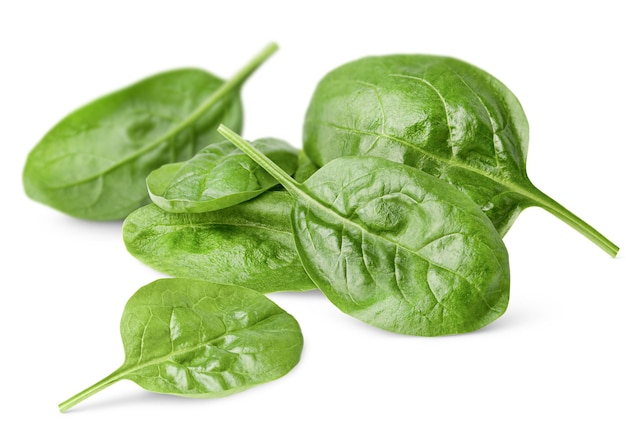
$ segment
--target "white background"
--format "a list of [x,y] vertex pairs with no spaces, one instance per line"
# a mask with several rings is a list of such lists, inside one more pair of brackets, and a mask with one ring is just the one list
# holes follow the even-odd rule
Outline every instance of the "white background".
[[625,147],[626,97],[624,58],[625,29],[618,2],[385,1],[375,2],[181,1],[108,2],[29,1],[3,2],[0,8],[0,123],[2,130],[1,218],[2,294],[0,310],[0,443],[45,442],[245,442],[306,443],[310,442],[537,443],[573,442],[626,443],[626,365],[624,359],[626,332],[626,266],[623,253],[614,260],[563,223],[539,209],[526,209],[505,239],[511,259],[512,281],[510,307],[502,318],[477,333],[430,339],[400,336],[374,329],[338,312],[320,293],[271,295],[272,299],[300,320],[306,344],[299,366],[284,378],[230,397],[214,400],[193,400],[148,393],[125,380],[98,394],[66,414],[58,413],[57,404],[118,368],[124,356],[117,326],[125,302],[138,288],[161,276],[138,262],[125,251],[118,223],[98,223],[75,220],[25,198],[20,176],[27,153],[56,121],[85,102],[156,72],[182,66],[199,66],[227,78],[271,40],[282,47],[245,85],[246,138],[275,136],[299,146],[303,116],[316,82],[330,69],[366,54],[429,53],[457,56],[490,72],[510,87],[524,105],[532,130],[527,170],[534,183],[625,248],[626,244]]

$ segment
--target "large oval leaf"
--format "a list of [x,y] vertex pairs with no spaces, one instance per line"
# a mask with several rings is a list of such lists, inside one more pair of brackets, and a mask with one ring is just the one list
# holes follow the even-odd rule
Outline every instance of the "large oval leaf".
[[189,279],[162,279],[142,287],[130,298],[123,312],[120,329],[125,351],[125,361],[119,369],[98,383],[60,404],[60,410],[65,411],[93,394],[122,379],[130,379],[148,391],[198,398],[210,398],[229,395],[278,378],[289,372],[299,361],[303,345],[302,333],[295,319],[263,295],[250,289]]
[[297,246],[303,265],[315,283],[334,304],[343,311],[365,322],[390,331],[427,336],[468,332],[483,327],[503,314],[507,306],[509,291],[509,272],[507,252],[497,232],[475,203],[447,184],[415,169],[383,159],[370,157],[346,157],[330,162],[304,183],[303,192],[316,200],[298,199],[292,217]]
[[492,223],[474,202],[461,192],[443,181],[411,167],[376,157],[343,157],[329,162],[301,185],[296,182],[233,132],[221,127],[220,131],[278,179],[296,199],[292,219],[296,243],[304,268],[321,291],[341,310],[369,324],[398,333],[428,336],[468,332],[483,327],[503,314],[507,306],[509,293],[509,267],[507,250]]
[[594,229],[535,187],[526,175],[526,159],[528,147],[528,122],[519,101],[506,86],[489,74],[469,64],[453,58],[425,55],[391,55],[378,57],[368,57],[345,64],[327,74],[318,84],[307,111],[303,135],[303,148],[312,161],[321,166],[338,157],[361,154],[381,157],[412,166],[444,180],[462,190],[476,202],[490,218],[503,236],[522,209],[534,205],[546,209],[585,235],[614,257],[618,248]]
[[207,72],[197,69],[180,69],[155,75],[90,103],[68,115],[47,133],[29,154],[23,174],[25,191],[31,198],[75,217],[98,220],[120,219],[149,200],[144,180],[150,172],[164,164],[190,159],[199,149],[219,139],[215,131],[218,124],[227,121],[240,129],[242,125],[242,110],[239,92],[242,82],[277,48],[272,44],[227,82]]
[[[206,146],[188,161],[165,165],[149,174],[146,181],[150,197],[155,204],[165,211],[181,213],[196,213],[216,210],[228,207],[253,198],[275,186],[278,182],[244,153],[227,140]],[[291,175],[295,172],[298,161],[298,151],[287,143],[279,139],[265,138],[251,143]]]
[[209,281],[233,284],[251,288],[264,293],[279,291],[301,291],[315,288],[302,266],[295,247],[289,215],[294,201],[286,191],[269,191],[256,198],[235,206],[211,212],[192,214],[180,214],[165,212],[153,204],[140,208],[129,215],[123,224],[123,236],[126,247],[131,254],[152,268],[172,276],[204,279]]

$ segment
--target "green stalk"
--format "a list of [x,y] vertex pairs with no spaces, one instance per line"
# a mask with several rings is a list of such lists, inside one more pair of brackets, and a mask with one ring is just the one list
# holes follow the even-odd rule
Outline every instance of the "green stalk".
[[226,95],[232,91],[240,87],[256,70],[260,66],[278,49],[277,43],[270,43],[241,69],[225,82],[202,104],[197,108],[195,112],[191,115],[177,127],[172,131],[175,131],[188,125],[189,123],[194,121],[208,109],[220,100]]
[[530,183],[531,188],[531,193],[527,193],[535,204],[552,214],[589,239],[612,257],[616,257],[620,248],[586,222],[574,214],[562,205],[535,187]]
[[60,412],[64,412],[81,402],[102,390],[110,386],[116,382],[120,380],[119,374],[121,370],[118,370],[113,373],[105,378],[99,381],[88,388],[80,392],[63,402],[58,405]]

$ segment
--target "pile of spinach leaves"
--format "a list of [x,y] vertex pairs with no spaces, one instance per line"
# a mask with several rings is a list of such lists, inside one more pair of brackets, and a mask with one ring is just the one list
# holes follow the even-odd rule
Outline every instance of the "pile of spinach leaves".
[[476,67],[451,57],[396,55],[363,58],[338,67],[319,81],[305,116],[302,151],[274,137],[248,142],[240,136],[243,118],[240,90],[244,82],[278,47],[271,43],[227,82],[198,69],[177,70],[155,75],[97,100],[73,112],[52,128],[28,156],[23,176],[25,191],[32,198],[75,217],[96,220],[125,218],[122,237],[129,252],[144,263],[173,277],[144,286],[129,301],[122,316],[121,333],[126,353],[125,363],[109,376],[59,405],[62,412],[121,379],[131,379],[147,390],[192,397],[224,396],[285,375],[299,362],[303,339],[297,321],[266,297],[266,292],[320,289],[338,309],[366,323],[397,333],[422,336],[457,334],[479,329],[501,316],[508,306],[510,281],[509,256],[502,239],[522,209],[535,205],[553,213],[615,258],[619,247],[537,188],[527,178],[528,123],[519,101],[503,83]]

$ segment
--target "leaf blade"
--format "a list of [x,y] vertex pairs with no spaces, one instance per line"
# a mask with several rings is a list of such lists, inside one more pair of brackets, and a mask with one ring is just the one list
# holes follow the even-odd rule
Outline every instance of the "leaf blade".
[[59,408],[63,412],[121,379],[130,379],[146,390],[189,397],[212,398],[229,395],[284,376],[299,362],[303,344],[302,333],[296,320],[270,300],[256,291],[235,286],[211,283],[201,280],[171,278],[157,280],[139,289],[127,302],[121,319],[120,328],[126,355],[124,364],[109,376],[60,404]]
[[[151,199],[158,206],[167,212],[186,213],[197,213],[222,209],[251,199],[274,187],[278,182],[229,141],[208,145],[186,162],[166,165],[150,173],[146,181]],[[293,174],[296,168],[298,152],[285,142],[277,139],[264,138],[251,142],[289,174]]]
[[[309,191],[315,190],[316,196],[322,196],[321,205],[310,206],[307,201],[297,201],[292,217],[298,250],[305,268],[315,283],[334,304],[343,311],[369,324],[395,332],[429,336],[473,331],[493,321],[503,314],[507,306],[509,286],[508,255],[492,225],[472,202],[445,186],[444,199],[440,197],[441,185],[425,174],[416,175],[414,170],[382,159],[345,157],[336,160],[324,167],[304,184]],[[348,176],[338,188],[331,180],[339,170]],[[340,238],[324,231],[322,227],[341,225]],[[457,236],[459,240],[436,245],[439,240]],[[418,188],[411,180],[397,179],[419,176]],[[379,193],[367,184],[373,184],[386,192]],[[317,241],[309,234],[323,232]],[[329,185],[336,189],[319,189]],[[438,305],[443,311],[436,311]]]
[[157,74],[95,100],[71,113],[54,126],[30,152],[23,171],[23,183],[26,194],[31,198],[75,217],[97,220],[121,219],[148,199],[144,181],[149,172],[164,164],[183,160],[192,156],[195,152],[218,138],[215,130],[218,124],[225,121],[240,129],[242,125],[242,109],[239,92],[242,83],[277,47],[271,44],[228,81],[224,81],[207,72],[197,69],[180,69]]
[[136,258],[152,268],[175,277],[197,278],[254,288],[262,292],[311,290],[315,287],[302,267],[294,243],[289,216],[293,201],[285,191],[269,191],[253,199],[235,206],[207,213],[184,214],[167,213],[152,204],[141,208],[130,214],[124,222],[122,232],[127,250]]

